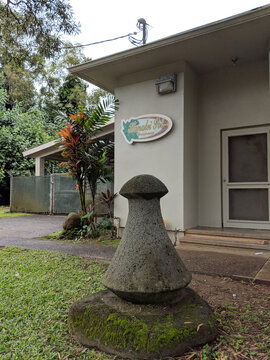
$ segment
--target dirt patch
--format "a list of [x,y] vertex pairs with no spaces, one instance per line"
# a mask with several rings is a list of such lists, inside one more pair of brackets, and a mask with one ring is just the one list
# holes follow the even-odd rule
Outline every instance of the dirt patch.
[[242,306],[248,304],[252,300],[259,297],[261,294],[270,293],[270,287],[266,285],[250,283],[244,283],[224,277],[216,277],[208,275],[197,274],[193,274],[192,281],[189,286],[191,287],[213,307],[221,307],[229,303],[234,306]]
[[266,285],[242,282],[229,278],[198,274],[193,274],[193,278],[190,286],[203,298],[212,306],[216,313],[219,325],[219,337],[213,342],[197,349],[193,349],[185,355],[177,358],[179,360],[244,360],[248,359],[255,360],[266,360],[270,359],[270,287]]

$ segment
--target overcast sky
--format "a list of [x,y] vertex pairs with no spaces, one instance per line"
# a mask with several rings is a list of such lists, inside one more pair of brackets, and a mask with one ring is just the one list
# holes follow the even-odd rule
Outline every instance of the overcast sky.
[[[77,42],[84,44],[104,40],[131,33],[137,30],[136,25],[137,19],[144,18],[150,26],[149,29],[148,42],[154,41],[186,30],[190,29],[262,6],[269,4],[269,1],[249,0],[181,0],[139,0],[135,1],[127,0],[70,0],[76,19],[81,23],[81,35],[69,39],[73,42]],[[118,40],[103,44],[86,47],[84,53],[90,58],[95,59],[134,47],[127,38]]]

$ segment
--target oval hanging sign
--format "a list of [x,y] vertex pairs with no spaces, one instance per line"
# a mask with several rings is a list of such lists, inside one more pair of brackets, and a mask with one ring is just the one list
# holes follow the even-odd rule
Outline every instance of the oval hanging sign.
[[162,137],[170,131],[172,127],[172,120],[168,117],[164,115],[156,114],[148,114],[137,117],[134,117],[127,120],[122,120],[122,126],[121,131],[126,141],[130,144],[134,142],[143,142],[152,141]]

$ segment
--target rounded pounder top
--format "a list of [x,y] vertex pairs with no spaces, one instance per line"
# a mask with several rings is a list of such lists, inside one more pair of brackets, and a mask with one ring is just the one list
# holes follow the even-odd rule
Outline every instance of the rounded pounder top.
[[160,198],[167,194],[168,190],[164,183],[157,178],[151,175],[145,174],[135,176],[125,183],[122,187],[119,193],[124,197],[128,199],[144,199],[149,200],[155,198]]

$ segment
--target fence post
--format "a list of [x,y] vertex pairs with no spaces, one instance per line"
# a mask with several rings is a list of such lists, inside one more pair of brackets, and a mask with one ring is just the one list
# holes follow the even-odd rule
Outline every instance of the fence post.
[[51,174],[50,177],[50,215],[54,214],[54,174]]
[[11,175],[10,178],[10,200],[9,204],[10,208],[10,212],[12,212],[12,208],[13,196],[13,175]]

